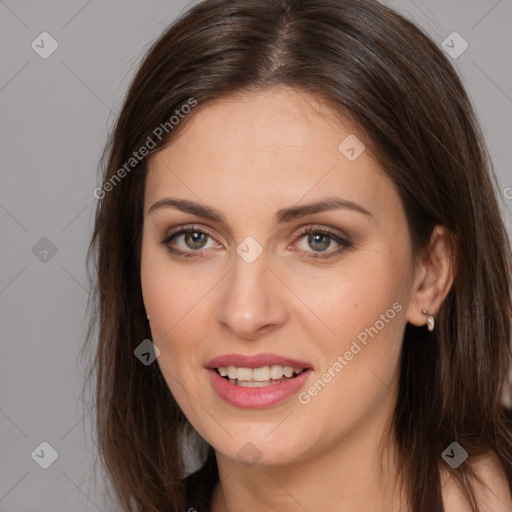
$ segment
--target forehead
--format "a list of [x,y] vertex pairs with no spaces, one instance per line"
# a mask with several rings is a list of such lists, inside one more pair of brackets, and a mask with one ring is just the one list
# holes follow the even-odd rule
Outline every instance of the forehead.
[[346,140],[357,143],[356,136],[364,144],[364,138],[356,134],[348,122],[312,96],[287,88],[277,90],[257,92],[216,100],[201,108],[200,104],[179,136],[149,161],[145,191],[145,211],[155,201],[166,195],[179,196],[195,201],[199,200],[235,216],[251,205],[252,211],[268,209],[269,216],[280,207],[336,194],[344,199],[364,202],[369,209],[389,208],[398,198],[388,178],[365,150],[354,160],[348,159],[340,149],[340,143]]

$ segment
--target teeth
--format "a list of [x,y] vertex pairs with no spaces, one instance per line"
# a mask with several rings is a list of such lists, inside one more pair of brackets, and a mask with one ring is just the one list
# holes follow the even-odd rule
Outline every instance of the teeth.
[[256,368],[252,370],[252,374],[250,378],[244,378],[242,379],[240,376],[240,369],[239,372],[239,380],[250,380],[261,382],[264,382],[270,380],[270,370],[269,366],[264,366],[266,367]]
[[293,368],[289,367],[284,367],[283,372],[285,376],[289,378],[292,377],[294,370]]
[[[253,369],[249,368],[238,368],[232,367],[236,372],[236,376],[237,380],[245,381],[249,381],[253,380]],[[232,377],[230,376],[230,378],[234,378]]]
[[[265,366],[257,368],[236,367],[231,365],[226,367],[219,367],[217,370],[222,377],[227,377],[231,380],[243,381],[246,383],[252,383],[246,387],[259,387],[256,383],[267,383],[273,380],[279,380],[284,377],[291,378],[295,372],[298,376],[304,369],[278,365]],[[251,384],[255,382],[255,386]]]
[[282,378],[283,374],[283,367],[279,365],[272,365],[270,368],[270,378],[274,379],[278,379]]
[[242,387],[251,387],[249,388],[258,387],[266,387],[270,385],[278,384],[280,382],[273,382],[269,381],[265,382],[249,381],[231,381],[231,383],[238,385]]

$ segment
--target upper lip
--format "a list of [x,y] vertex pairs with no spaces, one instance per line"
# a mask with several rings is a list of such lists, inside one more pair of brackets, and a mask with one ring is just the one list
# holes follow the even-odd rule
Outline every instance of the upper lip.
[[231,354],[227,354],[216,357],[209,361],[206,366],[207,368],[212,369],[222,367],[233,366],[247,368],[257,368],[265,366],[278,365],[304,369],[310,369],[311,365],[308,363],[296,360],[286,357],[269,353],[264,353],[255,355]]

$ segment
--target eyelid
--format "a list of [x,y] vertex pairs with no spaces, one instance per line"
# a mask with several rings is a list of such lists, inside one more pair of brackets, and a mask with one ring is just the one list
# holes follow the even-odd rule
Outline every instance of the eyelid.
[[305,235],[310,234],[319,233],[329,238],[336,243],[340,247],[326,251],[322,251],[318,252],[314,251],[300,251],[305,254],[304,258],[315,261],[328,260],[334,258],[342,253],[347,249],[354,248],[354,244],[350,241],[348,236],[342,232],[340,233],[339,229],[330,226],[310,224],[300,230],[295,236],[296,241],[292,244],[294,245],[300,241]]
[[216,237],[214,236],[209,228],[206,228],[196,224],[184,224],[174,228],[170,231],[166,233],[165,238],[166,240],[169,239],[175,235],[182,234],[186,234],[187,231],[191,232],[195,231],[203,233],[209,236],[210,238],[215,239]]
[[345,232],[336,227],[325,224],[312,224],[310,223],[299,227],[297,232],[295,235],[296,237],[311,231],[316,231],[323,232],[330,236],[334,236],[348,240],[351,237]]

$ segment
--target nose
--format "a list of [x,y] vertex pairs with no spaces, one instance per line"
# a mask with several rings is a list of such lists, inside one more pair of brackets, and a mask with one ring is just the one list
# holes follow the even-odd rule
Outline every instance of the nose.
[[276,272],[270,268],[264,251],[255,261],[248,263],[236,253],[234,267],[225,280],[225,288],[219,305],[217,317],[218,321],[236,337],[248,340],[254,340],[279,328],[287,321],[288,313],[283,297],[286,287],[280,279],[276,276]]

